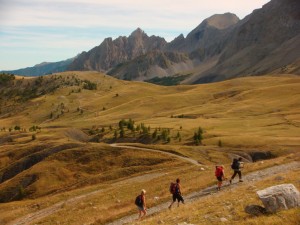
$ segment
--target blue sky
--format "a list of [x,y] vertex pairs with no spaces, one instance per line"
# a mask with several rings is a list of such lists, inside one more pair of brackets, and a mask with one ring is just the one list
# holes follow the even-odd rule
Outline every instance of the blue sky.
[[70,58],[83,51],[87,51],[98,45],[107,37],[117,38],[119,36],[127,36],[138,27],[142,29],[149,35],[155,35],[163,37],[169,42],[181,33],[185,36],[206,18],[214,14],[219,14],[229,12],[234,13],[241,19],[252,12],[254,9],[261,8],[268,0],[180,0],[87,0],[0,0],[0,70],[9,70],[27,67],[46,61],[51,62],[59,61]]

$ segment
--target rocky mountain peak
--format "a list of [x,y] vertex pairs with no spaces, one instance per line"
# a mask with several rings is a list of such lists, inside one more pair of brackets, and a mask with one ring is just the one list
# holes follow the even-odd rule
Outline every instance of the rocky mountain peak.
[[205,21],[207,24],[208,25],[214,27],[218,29],[225,29],[231,26],[236,24],[240,19],[234,14],[230,13],[227,13],[223,14],[216,14],[206,19]]
[[138,27],[138,28],[131,33],[129,37],[135,37],[140,36],[147,35],[142,29]]

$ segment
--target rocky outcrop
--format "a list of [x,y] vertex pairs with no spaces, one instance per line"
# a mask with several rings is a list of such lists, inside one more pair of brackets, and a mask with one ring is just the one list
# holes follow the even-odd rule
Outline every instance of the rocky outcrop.
[[259,216],[267,213],[266,209],[264,207],[257,205],[249,205],[245,207],[245,212],[251,215],[255,216]]
[[268,212],[273,213],[280,210],[284,209],[288,209],[296,207],[300,207],[300,194],[299,192],[293,184],[283,184],[281,185],[273,186],[265,189],[263,190],[257,191],[257,193],[260,199],[263,203],[267,211]]
[[259,75],[273,72],[281,68],[288,67],[292,64],[296,64],[299,60],[300,26],[300,2],[296,0],[272,0],[261,8],[256,10],[237,24],[232,31],[226,34],[223,40],[226,46],[220,56],[218,63],[210,70],[198,74],[198,80],[194,83],[202,83],[218,81],[242,76]]
[[150,37],[139,28],[131,33],[129,37],[122,36],[114,40],[111,38],[107,38],[98,46],[94,48],[87,52],[80,54],[69,67],[68,70],[86,70],[107,71],[111,69],[119,64],[132,60],[153,50],[160,50],[165,46],[166,42],[164,39],[156,36],[150,36]]
[[196,61],[191,59],[187,54],[183,53],[176,52],[172,52],[152,51],[133,60],[132,61],[120,64],[107,73],[110,75],[120,79],[129,80],[145,80],[150,79],[156,77],[164,77],[171,76],[181,71],[187,70],[193,68]]
[[173,41],[167,44],[164,50],[167,51],[176,51],[190,53],[197,50],[202,49],[207,56],[212,56],[216,54],[219,54],[224,46],[223,40],[226,33],[228,33],[231,28],[240,20],[235,14],[229,13],[223,14],[217,14],[210,17],[204,20],[204,21],[188,34],[186,38],[181,35],[173,40]]

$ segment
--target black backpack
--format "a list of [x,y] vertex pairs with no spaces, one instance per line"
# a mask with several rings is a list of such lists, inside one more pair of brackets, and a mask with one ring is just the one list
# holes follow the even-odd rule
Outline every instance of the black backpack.
[[238,170],[239,168],[239,163],[238,159],[233,159],[233,161],[231,165],[231,168],[234,170]]
[[135,200],[135,205],[136,205],[140,207],[142,207],[143,206],[142,197],[141,195],[138,195]]

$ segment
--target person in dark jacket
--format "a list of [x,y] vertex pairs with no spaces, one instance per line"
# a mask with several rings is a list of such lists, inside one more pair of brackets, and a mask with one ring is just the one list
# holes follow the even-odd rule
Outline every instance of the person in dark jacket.
[[139,215],[138,220],[142,220],[147,214],[146,207],[146,201],[145,196],[146,192],[143,188],[141,191],[141,195],[139,196],[140,198],[140,204],[138,205],[137,206],[139,213]]
[[182,196],[182,189],[180,183],[180,179],[178,178],[177,177],[176,182],[175,190],[172,197],[172,201],[169,207],[170,210],[172,206],[176,201],[177,200],[178,202],[178,206],[179,208],[179,204],[181,201],[184,205],[184,200]]
[[239,182],[243,182],[242,177],[241,169],[243,168],[243,164],[242,159],[240,156],[238,159],[234,159],[232,164],[231,167],[234,171],[234,172],[230,180],[229,181],[231,185],[233,179],[234,179],[237,174],[238,174],[239,178]]

